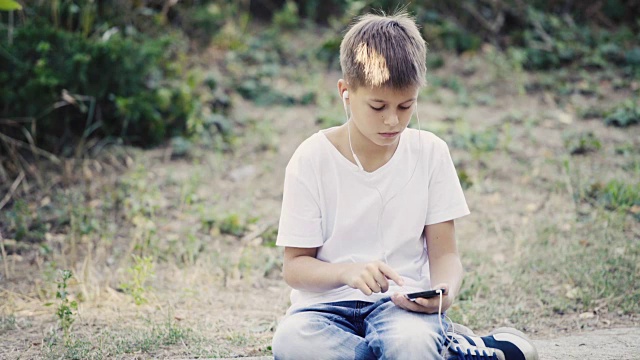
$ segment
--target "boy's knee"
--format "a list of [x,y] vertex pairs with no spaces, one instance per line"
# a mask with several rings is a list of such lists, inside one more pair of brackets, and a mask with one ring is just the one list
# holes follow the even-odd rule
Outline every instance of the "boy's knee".
[[275,359],[280,359],[293,358],[293,356],[289,356],[292,346],[294,347],[298,344],[300,339],[298,338],[301,333],[301,329],[302,323],[293,316],[288,316],[278,325],[272,340],[272,349]]
[[300,359],[309,355],[309,349],[313,349],[321,344],[322,328],[328,326],[323,320],[309,316],[304,313],[300,313],[288,316],[278,325],[272,341],[272,349],[275,359]]
[[324,316],[316,314],[302,312],[287,317],[278,325],[272,341],[272,349],[275,360],[286,359],[332,360],[351,359],[369,359],[373,357],[364,339],[341,328]]
[[374,347],[378,348],[377,355],[382,359],[417,358],[434,359],[441,358],[441,352],[443,348],[443,336],[439,328],[432,322],[417,317],[408,321],[400,321],[395,323],[393,327],[386,332],[378,334],[376,341],[378,344]]

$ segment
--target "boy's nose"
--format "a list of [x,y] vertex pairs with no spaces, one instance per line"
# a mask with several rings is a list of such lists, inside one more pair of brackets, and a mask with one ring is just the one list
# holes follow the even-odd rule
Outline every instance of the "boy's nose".
[[399,119],[397,115],[398,114],[393,113],[388,116],[385,117],[384,124],[388,126],[394,126],[398,124],[399,123]]

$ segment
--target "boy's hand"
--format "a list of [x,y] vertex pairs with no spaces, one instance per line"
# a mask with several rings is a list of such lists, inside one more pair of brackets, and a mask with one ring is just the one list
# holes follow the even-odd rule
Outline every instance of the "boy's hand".
[[375,262],[346,264],[346,268],[341,275],[341,281],[352,288],[358,289],[368,296],[374,293],[386,292],[389,287],[388,279],[392,280],[397,284],[403,286],[403,279],[388,265],[381,261],[373,261]]
[[[414,301],[408,300],[403,294],[397,293],[391,296],[391,299],[396,305],[406,310],[416,312],[431,314],[437,314],[439,309],[440,296],[433,297],[428,299],[418,298]],[[435,289],[446,289],[442,296],[442,312],[444,312],[452,305],[453,299],[452,297],[448,296],[448,290],[449,288],[447,284],[442,283],[432,288]]]

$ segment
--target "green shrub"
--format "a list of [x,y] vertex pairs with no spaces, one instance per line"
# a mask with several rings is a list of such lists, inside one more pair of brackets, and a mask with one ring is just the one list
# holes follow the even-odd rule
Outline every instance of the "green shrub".
[[181,23],[180,27],[185,33],[190,38],[197,40],[202,45],[207,45],[214,35],[222,28],[226,21],[228,15],[224,8],[215,3],[204,6],[183,6],[176,9],[178,13]]
[[635,102],[631,99],[629,99],[621,103],[611,109],[606,115],[604,120],[606,124],[619,127],[625,127],[640,123],[640,106]]
[[299,15],[298,8],[297,4],[291,0],[287,0],[284,5],[282,9],[273,15],[273,23],[277,26],[281,28],[293,29],[299,25],[300,21]]
[[71,33],[40,22],[29,22],[16,29],[13,44],[5,48],[1,58],[3,71],[0,72],[0,106],[3,117],[32,117],[37,123],[36,139],[39,146],[49,149],[56,149],[62,143],[82,137],[91,129],[101,136],[122,137],[129,142],[140,145],[154,145],[170,135],[184,132],[187,116],[193,110],[194,102],[190,95],[177,85],[177,73],[169,66],[170,55],[181,52],[172,45],[178,40],[169,36],[158,39],[136,39],[115,34],[106,40],[90,40],[77,33]]
[[437,48],[453,51],[460,53],[467,51],[477,51],[482,43],[482,39],[468,30],[454,22],[438,15],[437,13],[429,12],[424,26],[423,33],[425,40]]
[[594,152],[598,151],[601,147],[601,143],[595,136],[592,132],[585,133],[564,135],[564,143],[565,147],[571,155],[581,155],[586,154],[590,152]]
[[[611,30],[607,30],[582,22],[574,22],[575,17],[565,13],[553,13],[549,7],[539,6],[528,6],[524,19],[524,28],[520,31],[513,31],[514,45],[521,47],[525,54],[524,67],[528,69],[550,69],[575,64],[585,67],[606,68],[609,64],[617,66],[637,67],[640,62],[636,55],[634,44],[638,41],[633,31],[623,24]],[[577,18],[581,13],[575,13]]]
[[[635,206],[640,206],[640,183],[629,184],[616,179],[604,184],[600,183],[596,183],[588,190],[589,196],[602,204],[607,208],[611,210],[627,210]],[[640,214],[635,215],[640,216]]]
[[603,197],[608,207],[615,209],[618,208],[627,208],[636,205],[640,205],[640,184],[633,185],[620,182],[620,181],[615,180],[606,184],[603,190]]
[[133,254],[134,263],[130,268],[126,269],[130,276],[128,280],[120,284],[120,288],[126,293],[132,296],[136,305],[140,305],[146,303],[148,300],[145,294],[152,288],[146,285],[148,279],[155,275],[153,258],[150,256],[140,257]]

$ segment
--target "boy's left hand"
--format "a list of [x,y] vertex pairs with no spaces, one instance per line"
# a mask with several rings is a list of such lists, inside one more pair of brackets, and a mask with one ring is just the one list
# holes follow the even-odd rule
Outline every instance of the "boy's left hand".
[[[437,314],[439,309],[440,295],[429,299],[418,298],[414,301],[408,300],[403,294],[397,293],[390,296],[394,304],[406,310],[416,312],[431,314]],[[445,312],[451,305],[453,301],[452,297],[449,296],[448,285],[443,283],[442,283],[432,288],[436,289],[444,288],[445,292],[442,296],[442,312]]]

